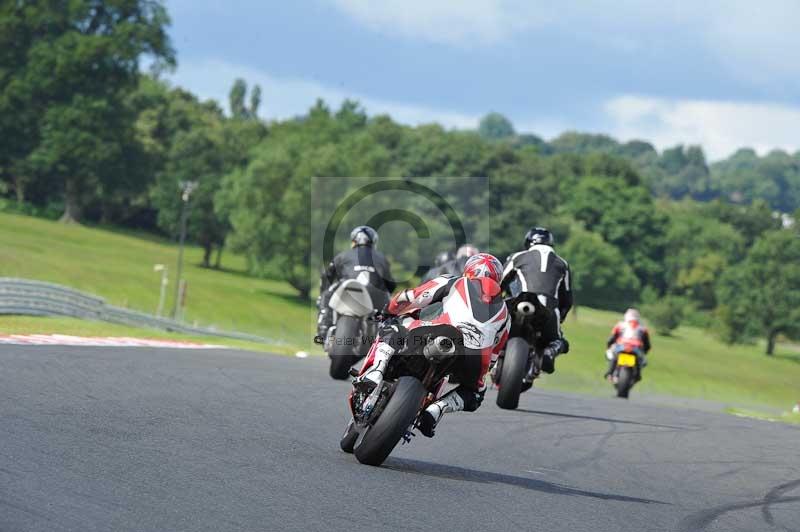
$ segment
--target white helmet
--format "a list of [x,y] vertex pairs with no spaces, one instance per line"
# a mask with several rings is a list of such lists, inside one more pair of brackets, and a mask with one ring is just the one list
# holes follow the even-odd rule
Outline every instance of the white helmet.
[[639,311],[633,308],[629,308],[625,312],[623,320],[626,322],[631,321],[641,321],[641,319]]
[[457,249],[456,256],[457,259],[471,257],[476,255],[480,252],[477,247],[471,244],[464,244]]

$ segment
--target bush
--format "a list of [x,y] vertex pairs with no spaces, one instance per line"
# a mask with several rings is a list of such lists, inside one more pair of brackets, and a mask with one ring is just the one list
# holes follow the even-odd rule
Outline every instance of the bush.
[[657,333],[668,336],[681,324],[689,302],[684,298],[676,296],[665,296],[656,301],[645,305],[642,308],[643,315],[652,325]]
[[21,214],[51,220],[58,220],[63,212],[63,205],[56,203],[52,203],[45,206],[38,206],[26,202],[20,203],[15,200],[4,198],[0,198],[0,212],[12,214]]
[[639,281],[635,275],[626,258],[617,248],[603,240],[601,236],[576,227],[572,229],[569,239],[559,252],[570,263],[573,288],[577,304],[611,310],[623,310],[637,299],[640,287]]

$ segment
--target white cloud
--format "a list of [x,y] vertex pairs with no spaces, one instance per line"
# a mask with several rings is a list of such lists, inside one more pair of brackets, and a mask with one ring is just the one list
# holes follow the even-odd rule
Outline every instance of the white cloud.
[[[461,47],[489,45],[508,40],[520,32],[556,28],[567,40],[594,43],[627,54],[648,50],[658,50],[685,42],[696,43],[698,53],[708,53],[742,80],[758,85],[774,84],[776,76],[797,87],[797,77],[800,73],[800,33],[797,29],[800,18],[800,0],[708,0],[704,2],[685,0],[666,2],[659,0],[608,0],[552,2],[531,0],[326,0],[345,14],[375,32]],[[558,52],[559,44],[553,42],[553,51]]]
[[618,138],[628,140],[634,138],[649,140],[660,149],[680,144],[701,144],[710,160],[717,160],[728,156],[740,147],[749,146],[761,153],[777,148],[793,151],[800,148],[800,138],[797,133],[800,122],[800,107],[767,103],[710,101],[704,100],[673,100],[633,95],[626,95],[612,99],[606,103],[604,110],[611,121],[609,132]]
[[552,16],[552,9],[533,9],[532,1],[516,0],[330,0],[333,4],[352,18],[373,30],[413,38],[418,37],[432,42],[463,46],[475,43],[493,43],[501,41],[514,33],[546,23]]
[[318,98],[322,98],[329,106],[337,107],[347,98],[359,101],[371,115],[388,114],[396,121],[412,125],[423,123],[437,122],[446,127],[463,129],[476,128],[480,117],[472,114],[440,109],[401,102],[389,101],[349,92],[345,89],[330,87],[308,80],[276,77],[254,68],[233,64],[218,60],[205,60],[195,62],[189,61],[183,62],[171,79],[176,84],[186,87],[203,99],[215,99],[227,110],[228,93],[236,77],[244,79],[250,84],[259,84],[262,90],[261,116],[270,119],[284,119],[305,114]]

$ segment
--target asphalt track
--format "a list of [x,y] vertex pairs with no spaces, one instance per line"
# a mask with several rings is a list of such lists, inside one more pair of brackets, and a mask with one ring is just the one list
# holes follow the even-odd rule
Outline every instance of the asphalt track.
[[328,380],[325,360],[259,355],[243,351],[0,346],[0,531],[109,531],[406,530],[723,531],[800,530],[800,428],[712,413],[659,406],[641,401],[594,398],[538,391],[526,394],[518,411],[499,411],[491,393],[480,412],[447,417],[434,440],[421,437],[396,450],[382,468],[364,466],[338,450],[338,439],[347,419],[345,399],[348,384]]

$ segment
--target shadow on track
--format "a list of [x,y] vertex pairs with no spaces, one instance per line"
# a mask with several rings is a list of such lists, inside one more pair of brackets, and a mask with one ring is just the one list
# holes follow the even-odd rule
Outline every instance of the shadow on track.
[[642,426],[680,430],[692,430],[696,427],[678,426],[648,423],[626,420],[622,420],[602,417],[571,414],[517,408],[515,411],[533,414],[566,418],[589,420],[614,423],[627,424]]
[[648,504],[669,504],[662,501],[582,490],[541,480],[498,473],[469,469],[460,467],[399,458],[389,458],[383,467],[391,470],[440,478],[490,484],[503,484],[549,494],[587,497],[604,500]]

